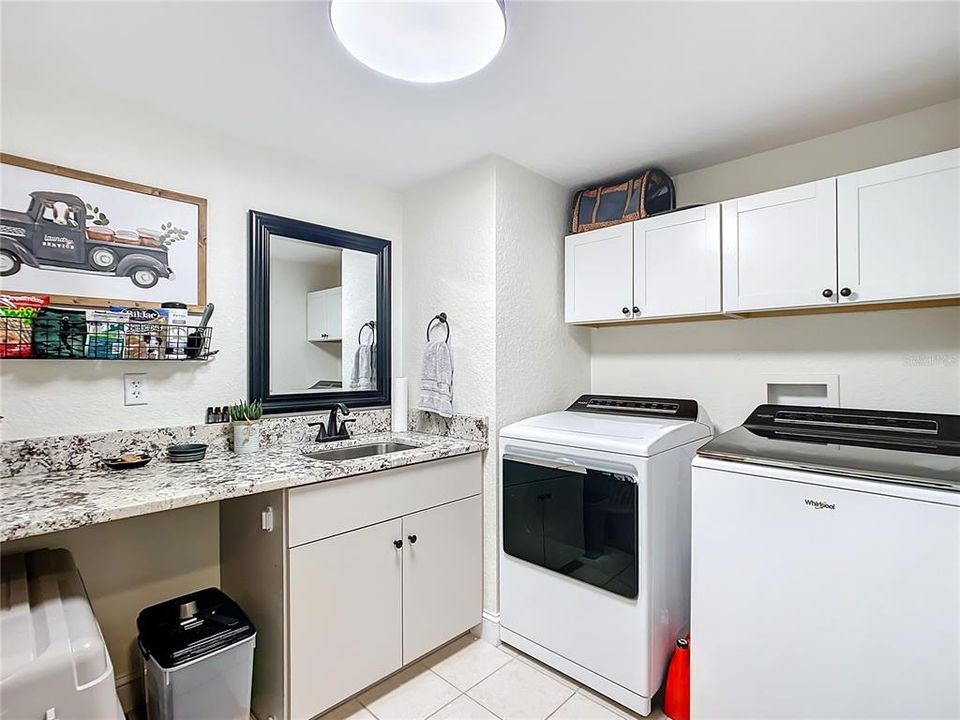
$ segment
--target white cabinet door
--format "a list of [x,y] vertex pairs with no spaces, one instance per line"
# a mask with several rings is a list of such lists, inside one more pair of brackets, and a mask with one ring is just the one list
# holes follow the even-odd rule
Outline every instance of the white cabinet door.
[[307,294],[307,340],[313,342],[337,341],[342,339],[342,291],[340,287],[314,291]]
[[627,319],[632,317],[633,297],[633,223],[626,223],[618,225],[569,236],[565,238],[565,322],[570,323],[597,322]]
[[326,291],[325,304],[326,302],[326,326],[327,340],[342,340],[342,287],[337,287]]
[[481,622],[482,608],[482,536],[480,495],[426,510],[403,518],[404,546],[403,573],[403,662],[409,663]]
[[290,713],[293,720],[311,718],[401,667],[402,653],[401,580],[403,557],[402,547],[394,547],[401,540],[402,522],[396,519],[291,549],[289,553],[289,615]]
[[307,340],[313,342],[319,342],[324,340],[323,335],[325,331],[326,323],[326,307],[323,296],[322,291],[315,291],[307,294]]
[[645,318],[715,313],[721,312],[721,244],[719,203],[637,221],[634,225],[634,303],[640,311],[637,316]]
[[836,212],[836,180],[831,179],[722,202],[723,289],[723,310],[729,312],[798,307],[830,306],[837,302]]
[[909,299],[960,294],[960,149],[945,152],[838,177],[838,260],[840,303]]

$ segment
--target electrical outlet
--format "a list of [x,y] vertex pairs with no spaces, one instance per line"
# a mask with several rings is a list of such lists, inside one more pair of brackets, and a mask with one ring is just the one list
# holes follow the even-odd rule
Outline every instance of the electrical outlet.
[[124,383],[124,405],[129,406],[144,405],[148,404],[149,388],[148,373],[128,373],[123,375]]

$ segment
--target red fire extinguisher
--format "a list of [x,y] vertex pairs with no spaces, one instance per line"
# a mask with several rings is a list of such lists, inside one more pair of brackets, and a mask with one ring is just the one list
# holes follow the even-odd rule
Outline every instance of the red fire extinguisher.
[[678,639],[676,649],[670,662],[667,679],[663,711],[671,720],[690,720],[690,666],[689,637]]

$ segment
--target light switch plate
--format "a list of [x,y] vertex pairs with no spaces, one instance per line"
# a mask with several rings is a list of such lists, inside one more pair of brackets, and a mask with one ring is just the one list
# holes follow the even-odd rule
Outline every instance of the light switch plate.
[[147,405],[149,401],[149,385],[147,373],[128,373],[123,375],[124,383],[124,405],[128,406]]

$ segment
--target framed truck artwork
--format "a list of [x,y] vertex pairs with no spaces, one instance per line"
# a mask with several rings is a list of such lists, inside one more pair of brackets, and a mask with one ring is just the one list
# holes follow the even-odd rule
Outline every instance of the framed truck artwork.
[[47,296],[56,305],[158,307],[161,302],[183,302],[192,310],[202,310],[206,302],[206,199],[61,167],[0,153],[0,290]]

